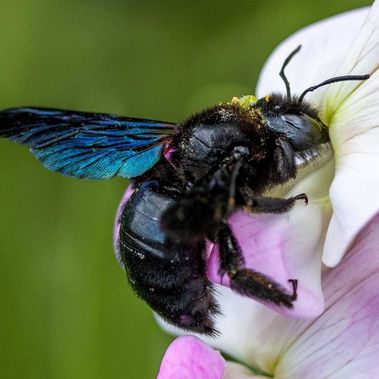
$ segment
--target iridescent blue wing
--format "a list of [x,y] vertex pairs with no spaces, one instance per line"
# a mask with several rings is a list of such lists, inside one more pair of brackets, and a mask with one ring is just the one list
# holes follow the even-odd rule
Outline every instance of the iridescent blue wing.
[[15,142],[29,146],[32,153],[49,169],[60,172],[64,175],[80,178],[103,179],[116,176],[129,177],[137,177],[155,165],[161,156],[164,144],[168,142],[175,129],[176,124],[104,114],[69,111],[43,108],[15,108],[5,110],[0,112],[0,137],[8,138]]

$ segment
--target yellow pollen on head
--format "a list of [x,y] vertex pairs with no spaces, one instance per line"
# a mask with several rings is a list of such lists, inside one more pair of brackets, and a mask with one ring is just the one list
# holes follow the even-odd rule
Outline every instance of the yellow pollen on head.
[[251,95],[247,95],[239,98],[235,97],[232,98],[230,102],[232,104],[239,104],[242,108],[247,109],[249,109],[256,103],[257,99],[255,96]]
[[264,98],[266,102],[269,102],[270,100],[270,96],[265,96]]

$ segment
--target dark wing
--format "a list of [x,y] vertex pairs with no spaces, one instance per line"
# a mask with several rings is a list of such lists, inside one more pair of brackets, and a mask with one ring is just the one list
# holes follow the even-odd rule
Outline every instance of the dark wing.
[[156,121],[123,117],[114,115],[39,108],[16,108],[0,111],[0,137],[8,138],[15,142],[29,146],[31,151],[48,169],[59,172],[64,175],[80,178],[103,179],[116,176],[129,177],[139,176],[155,165],[161,156],[164,144],[174,132],[175,124]]

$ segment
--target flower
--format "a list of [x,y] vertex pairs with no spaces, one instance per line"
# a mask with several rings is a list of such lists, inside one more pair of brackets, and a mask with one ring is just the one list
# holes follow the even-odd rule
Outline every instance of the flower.
[[379,171],[371,168],[378,167],[379,159],[378,96],[379,78],[379,2],[375,1],[368,15],[366,9],[356,10],[322,21],[296,33],[279,46],[266,64],[260,77],[257,92],[259,96],[271,91],[280,89],[280,79],[275,73],[290,49],[298,44],[303,44],[302,50],[288,68],[288,75],[291,79],[291,86],[293,93],[300,93],[306,88],[332,76],[363,74],[370,74],[371,78],[364,82],[349,81],[331,85],[318,90],[307,96],[307,100],[322,109],[324,122],[330,126],[330,136],[335,156],[336,169],[330,192],[330,198],[333,208],[333,214],[326,238],[326,244],[323,254],[323,262],[329,266],[335,266],[339,262],[357,233],[376,213],[379,208],[379,199],[376,195],[376,187],[379,182]]
[[252,307],[243,299],[231,296],[224,291],[226,298],[223,304],[230,318],[224,326],[229,332],[228,339],[233,335],[240,348],[239,352],[231,348],[234,341],[230,341],[229,350],[224,342],[224,349],[250,366],[260,368],[251,370],[237,363],[226,363],[220,354],[195,337],[188,336],[180,337],[174,341],[166,352],[157,379],[240,379],[273,377],[277,379],[312,379],[317,378],[340,379],[364,379],[377,377],[379,372],[379,256],[377,248],[379,244],[379,212],[368,225],[359,233],[347,255],[337,267],[323,274],[323,284],[326,301],[326,311],[314,321],[295,320],[273,312],[260,305],[250,323],[246,323],[246,313],[251,316]]
[[[230,223],[242,248],[247,265],[272,277],[290,290],[287,278],[296,278],[299,282],[298,300],[292,310],[273,308],[277,313],[254,301],[238,296],[227,288],[228,282],[218,276],[218,246],[212,249],[208,264],[208,275],[215,282],[220,284],[218,298],[223,314],[217,321],[216,326],[221,333],[217,339],[202,338],[210,344],[249,365],[278,378],[367,378],[379,369],[379,327],[377,319],[379,293],[376,283],[379,271],[379,258],[373,254],[378,241],[379,215],[379,197],[377,193],[379,177],[379,0],[371,8],[352,11],[317,23],[300,31],[286,40],[276,49],[263,69],[256,93],[260,98],[272,92],[283,92],[284,86],[278,74],[283,61],[294,48],[301,44],[303,48],[288,66],[286,73],[290,81],[292,93],[299,94],[305,89],[333,76],[364,74],[371,74],[370,80],[362,82],[353,81],[337,83],[308,94],[306,100],[321,109],[323,121],[330,127],[330,135],[335,157],[308,172],[299,173],[297,180],[284,190],[288,191],[286,196],[306,192],[311,202],[307,207],[297,205],[291,212],[281,215],[262,215],[255,217],[241,213],[232,216]],[[165,354],[185,362],[185,357],[175,353],[176,349],[172,348]],[[170,378],[164,374],[166,357],[159,378]],[[177,329],[166,325],[160,320],[166,329],[178,333]],[[335,268],[322,271],[322,263]],[[310,320],[295,320],[284,315]],[[193,346],[202,342],[190,339]],[[180,343],[187,344],[187,336]],[[244,378],[234,374],[233,378]]]

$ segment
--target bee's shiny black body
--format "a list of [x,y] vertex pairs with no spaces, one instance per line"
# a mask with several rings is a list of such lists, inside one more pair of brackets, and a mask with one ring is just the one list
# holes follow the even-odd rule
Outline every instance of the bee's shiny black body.
[[369,75],[344,76],[329,79],[307,89],[297,98],[291,96],[289,83],[284,74],[285,67],[299,50],[300,46],[285,59],[280,74],[288,90],[286,96],[273,95],[257,100],[251,96],[235,99],[230,103],[215,106],[179,124],[104,114],[29,107],[0,110],[0,136],[28,146],[33,154],[49,169],[77,178],[105,179],[117,176],[133,178],[132,185],[134,190],[127,202],[122,205],[116,224],[116,253],[126,270],[132,287],[155,311],[167,321],[179,327],[196,332],[210,334],[215,332],[213,315],[218,309],[206,271],[207,260],[206,249],[208,241],[219,245],[220,276],[229,275],[231,288],[236,292],[281,306],[292,307],[296,297],[297,278],[287,278],[293,285],[292,293],[264,274],[245,267],[243,253],[228,223],[231,213],[240,210],[250,213],[281,213],[289,211],[297,200],[308,200],[304,193],[287,199],[267,197],[266,191],[296,177],[298,170],[319,156],[321,150],[330,146],[327,127],[321,122],[317,111],[302,100],[306,94],[322,86],[340,81],[369,79]]
[[145,299],[150,306],[170,322],[200,332],[212,332],[212,322],[209,315],[215,311],[215,305],[212,298],[211,285],[207,279],[205,272],[205,260],[203,254],[205,250],[205,241],[199,241],[195,243],[187,243],[167,239],[165,233],[160,230],[160,220],[166,209],[175,203],[175,195],[157,180],[147,180],[138,185],[131,197],[122,210],[120,220],[119,250],[132,287],[141,298]]
[[[329,142],[326,128],[318,119],[314,111],[309,106],[285,103],[281,97],[273,96],[247,109],[232,103],[216,106],[192,117],[177,127],[176,132],[168,148],[172,153],[134,182],[134,191],[121,212],[118,248],[132,287],[156,312],[169,322],[180,327],[197,332],[210,334],[214,332],[212,315],[218,310],[212,295],[211,285],[206,275],[206,240],[219,244],[221,255],[220,273],[230,275],[233,289],[240,293],[253,296],[280,305],[291,307],[297,295],[289,293],[271,279],[259,273],[244,268],[242,254],[228,224],[228,218],[233,211],[244,208],[254,212],[287,212],[297,199],[270,199],[262,196],[263,192],[296,176],[295,155],[307,151],[311,154],[317,154],[319,144]],[[290,129],[293,135],[288,139],[287,123],[281,117],[290,115],[305,128],[313,129],[311,134]],[[300,150],[291,145],[293,139],[300,146]],[[231,185],[235,189],[231,195]],[[301,195],[298,199],[307,199]]]

